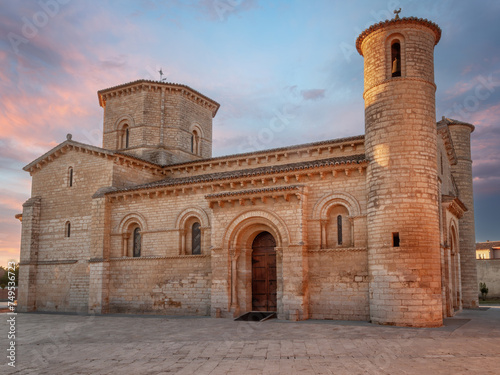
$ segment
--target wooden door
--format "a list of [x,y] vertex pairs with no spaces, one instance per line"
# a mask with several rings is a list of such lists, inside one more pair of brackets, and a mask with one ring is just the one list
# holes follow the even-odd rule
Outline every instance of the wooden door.
[[252,311],[276,311],[277,301],[277,287],[276,264],[276,254],[275,249],[276,243],[274,237],[268,232],[261,232],[254,240],[252,246]]

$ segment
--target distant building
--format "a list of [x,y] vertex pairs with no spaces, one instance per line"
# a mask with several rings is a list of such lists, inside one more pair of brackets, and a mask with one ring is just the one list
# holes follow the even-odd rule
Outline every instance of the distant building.
[[23,205],[19,311],[83,311],[91,313],[138,313],[204,315],[231,317],[251,311],[276,311],[280,319],[328,319],[365,320],[383,324],[423,327],[442,326],[443,319],[466,307],[478,307],[470,135],[475,126],[444,117],[436,124],[433,51],[441,36],[441,29],[430,21],[411,17],[386,21],[371,26],[358,37],[355,47],[364,58],[365,135],[212,158],[212,121],[220,104],[185,85],[141,80],[98,91],[99,102],[104,111],[103,148],[76,142],[71,137],[23,168],[32,175],[32,197]]
[[500,259],[500,241],[488,241],[484,242],[480,242],[476,243],[476,259]]

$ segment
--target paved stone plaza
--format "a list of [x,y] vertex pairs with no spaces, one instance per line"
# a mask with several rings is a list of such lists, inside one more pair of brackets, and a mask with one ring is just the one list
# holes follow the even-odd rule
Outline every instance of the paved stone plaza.
[[[18,314],[16,318],[17,342],[16,369],[9,367],[3,354],[1,373],[28,374],[212,374],[459,374],[500,374],[500,306],[476,310],[466,310],[452,318],[446,319],[444,327],[422,329],[379,326],[364,322],[326,321],[311,321],[295,322],[272,320],[263,323],[237,322],[227,319],[144,316],[87,316],[52,314]],[[3,353],[7,352],[7,314],[1,314],[1,347]]]

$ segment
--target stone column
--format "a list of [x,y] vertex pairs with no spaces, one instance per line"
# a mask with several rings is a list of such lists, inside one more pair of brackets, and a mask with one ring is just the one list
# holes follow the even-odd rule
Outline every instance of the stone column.
[[123,257],[127,257],[128,256],[128,252],[129,244],[130,233],[123,233],[122,236],[122,244],[123,242],[122,255]]
[[180,229],[179,231],[180,239],[180,255],[186,255],[186,232],[184,229]]
[[327,244],[326,228],[328,220],[320,220],[321,234],[321,249],[325,249],[328,247]]
[[235,315],[239,314],[238,291],[238,275],[237,262],[240,254],[234,249],[230,249],[229,251],[231,259],[231,305],[230,307]]

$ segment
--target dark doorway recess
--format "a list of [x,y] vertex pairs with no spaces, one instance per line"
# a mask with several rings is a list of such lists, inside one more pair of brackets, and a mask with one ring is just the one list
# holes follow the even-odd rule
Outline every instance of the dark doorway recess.
[[252,311],[268,311],[266,312],[276,311],[277,301],[277,287],[276,264],[276,251],[275,253],[276,242],[273,236],[268,232],[262,232],[255,237],[252,246]]

